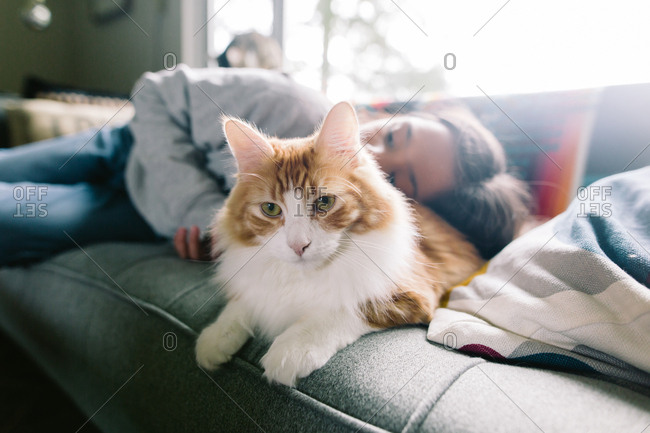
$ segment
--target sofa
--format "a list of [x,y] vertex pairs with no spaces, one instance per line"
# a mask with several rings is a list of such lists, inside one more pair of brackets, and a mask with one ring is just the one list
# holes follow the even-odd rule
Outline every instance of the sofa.
[[[0,326],[70,396],[91,422],[106,432],[249,432],[322,431],[493,432],[644,432],[650,425],[650,389],[628,387],[601,375],[580,374],[561,368],[540,368],[494,360],[456,351],[453,347],[428,341],[426,326],[406,326],[368,334],[338,353],[322,368],[300,381],[295,389],[267,383],[258,362],[269,346],[260,340],[250,340],[228,365],[211,374],[200,369],[194,359],[194,344],[199,331],[218,316],[225,303],[211,282],[213,264],[182,261],[168,243],[135,244],[115,242],[76,247],[40,263],[0,269]],[[592,93],[553,95],[548,100],[538,96],[496,99],[496,108],[486,98],[467,101],[510,150],[511,160],[521,159],[522,152],[511,151],[531,139],[544,146],[543,128],[515,138],[508,118],[498,118],[498,108],[514,115],[521,129],[529,130],[520,118],[535,118],[533,113],[563,101],[590,100],[589,113],[579,116],[579,123],[589,133],[571,135],[574,147],[587,146],[582,155],[575,148],[565,161],[583,160],[582,178],[609,173],[590,171],[595,138],[592,131],[605,126],[597,122],[610,107],[602,108],[613,89]],[[566,200],[538,191],[540,213],[551,216]],[[548,173],[549,168],[530,161],[519,166],[523,177]],[[547,141],[555,147],[559,159],[563,142]],[[390,109],[389,105],[374,106],[366,110]],[[641,94],[626,88],[615,91]],[[566,127],[576,127],[575,117]],[[548,118],[557,121],[557,112]],[[643,164],[643,157],[633,164]]]
[[641,432],[650,424],[650,397],[604,380],[562,372],[501,364],[463,354],[427,342],[425,326],[402,327],[367,335],[337,354],[322,368],[300,382],[296,389],[266,383],[258,363],[268,346],[252,339],[224,369],[209,374],[196,367],[193,349],[197,332],[217,316],[224,303],[210,283],[211,265],[179,261],[170,245],[113,243],[71,250],[45,262],[25,268],[11,268],[0,271],[0,325],[29,352],[41,367],[65,390],[100,429],[107,432],[310,431],[449,431],[558,432],[562,431]]

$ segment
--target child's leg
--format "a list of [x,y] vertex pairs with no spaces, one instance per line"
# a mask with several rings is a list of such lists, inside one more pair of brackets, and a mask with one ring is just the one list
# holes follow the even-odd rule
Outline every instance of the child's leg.
[[95,129],[8,149],[0,149],[0,182],[28,182],[55,184],[72,184],[82,182],[100,183],[109,182],[122,185],[123,172],[133,140],[128,126],[114,128],[106,127],[99,130]]
[[134,208],[124,189],[109,186],[84,183],[69,185],[39,184],[28,182],[12,183],[0,182],[0,266],[8,264],[43,259],[66,249],[77,248],[75,243],[84,246],[90,243],[105,241],[156,241],[156,236]]
[[10,149],[0,150],[0,266],[8,263],[45,258],[57,252],[80,245],[103,241],[142,241],[158,239],[132,205],[124,189],[124,168],[132,143],[132,137],[127,126],[116,128],[105,128],[57,138]]

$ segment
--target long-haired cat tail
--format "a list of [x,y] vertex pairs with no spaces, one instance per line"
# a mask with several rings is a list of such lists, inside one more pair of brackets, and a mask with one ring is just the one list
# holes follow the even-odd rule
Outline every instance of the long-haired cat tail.
[[226,203],[216,216],[210,231],[219,255],[214,288],[228,282],[223,288],[228,302],[217,320],[202,331],[197,341],[196,358],[201,367],[212,370],[229,361],[250,337],[269,339],[272,344],[260,362],[269,381],[291,386],[325,364],[336,352],[369,332],[405,324],[426,324],[431,321],[440,300],[448,289],[478,269],[484,263],[475,247],[460,233],[431,211],[413,204],[398,190],[390,184],[370,153],[361,146],[358,121],[353,106],[340,102],[331,109],[320,128],[308,138],[280,139],[266,136],[244,121],[224,118],[224,130],[238,166],[238,179]]

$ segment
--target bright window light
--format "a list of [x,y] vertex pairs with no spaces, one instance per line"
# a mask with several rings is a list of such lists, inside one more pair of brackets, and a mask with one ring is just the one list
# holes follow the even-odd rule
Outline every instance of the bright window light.
[[273,0],[208,0],[208,7],[208,56],[212,60],[224,51],[234,35],[255,31],[265,35],[271,35],[273,26]]
[[[324,90],[332,100],[370,101],[380,99],[408,99],[424,86],[421,93],[441,91],[460,96],[479,95],[478,85],[489,94],[550,91],[644,82],[650,81],[650,24],[650,3],[631,0],[608,1],[564,0],[529,1],[519,0],[463,0],[443,2],[410,0],[284,0],[284,38],[285,68],[298,81],[311,87]],[[231,0],[217,16],[221,26],[221,34],[214,33],[213,46],[225,45],[234,31],[256,30],[270,35],[272,24],[272,0]],[[214,1],[213,9],[222,6],[222,2]],[[324,49],[327,53],[324,67]]]

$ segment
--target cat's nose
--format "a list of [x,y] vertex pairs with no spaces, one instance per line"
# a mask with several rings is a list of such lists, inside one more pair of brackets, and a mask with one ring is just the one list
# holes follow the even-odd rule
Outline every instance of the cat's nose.
[[288,245],[294,250],[294,251],[297,255],[301,257],[304,253],[307,248],[311,243],[311,241],[306,242],[306,244],[303,240],[298,242],[293,242]]

